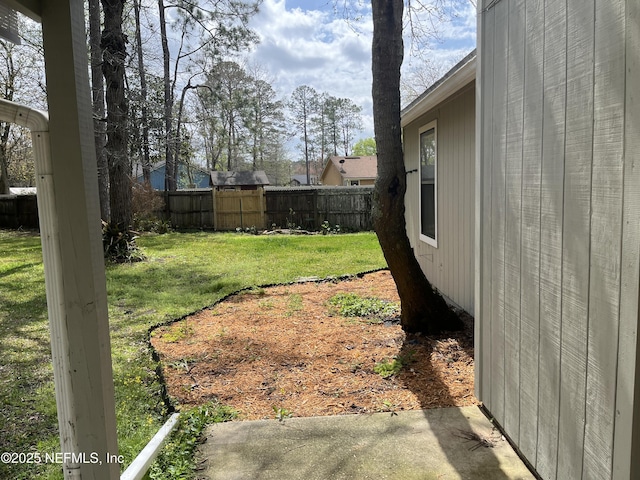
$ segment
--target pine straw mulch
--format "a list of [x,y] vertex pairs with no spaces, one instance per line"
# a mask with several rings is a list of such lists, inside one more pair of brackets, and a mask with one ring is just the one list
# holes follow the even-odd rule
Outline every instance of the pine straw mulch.
[[[214,400],[237,409],[240,419],[248,420],[289,416],[315,416],[474,405],[478,403],[473,393],[473,318],[463,313],[466,330],[431,337],[404,334],[394,317],[378,323],[371,319],[339,316],[327,301],[336,294],[351,292],[363,297],[372,297],[396,302],[400,301],[389,271],[380,271],[346,280],[300,283],[255,289],[234,295],[214,306],[153,332],[151,342],[160,357],[169,395],[178,405],[191,406]],[[375,365],[395,358],[404,360],[400,373],[385,379],[373,371]]]

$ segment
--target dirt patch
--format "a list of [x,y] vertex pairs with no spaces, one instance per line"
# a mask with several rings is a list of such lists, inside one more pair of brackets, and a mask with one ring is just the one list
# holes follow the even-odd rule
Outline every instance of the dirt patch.
[[[350,293],[395,302],[399,301],[395,285],[388,271],[380,271],[352,279],[334,282],[312,282],[256,289],[237,295],[172,325],[154,330],[151,341],[161,360],[169,394],[177,404],[196,405],[215,399],[238,410],[241,419],[249,420],[287,416],[315,416],[473,405],[479,403],[473,394],[473,319],[462,313],[466,330],[439,336],[406,335],[397,323],[398,318],[374,319],[341,316],[328,301],[338,293]],[[385,371],[378,366],[386,363],[390,370],[395,359],[400,371],[386,378],[374,370]]]

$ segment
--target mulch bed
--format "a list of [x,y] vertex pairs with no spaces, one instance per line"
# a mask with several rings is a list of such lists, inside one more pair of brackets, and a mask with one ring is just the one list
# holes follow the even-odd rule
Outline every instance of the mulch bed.
[[[212,307],[153,332],[151,341],[161,360],[169,394],[177,405],[192,406],[214,400],[237,409],[240,419],[248,420],[291,416],[314,416],[406,410],[479,404],[473,393],[474,366],[473,361],[473,318],[461,312],[466,329],[437,336],[407,335],[401,329],[396,318],[374,319],[340,316],[328,300],[338,293],[349,293],[396,302],[400,301],[389,271],[380,271],[346,280],[302,283],[256,289],[235,295]],[[403,369],[386,379],[374,371],[374,366],[400,358]]]

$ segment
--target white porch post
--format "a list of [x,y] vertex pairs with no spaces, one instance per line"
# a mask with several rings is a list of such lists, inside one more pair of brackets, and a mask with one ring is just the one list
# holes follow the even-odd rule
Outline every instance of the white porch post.
[[[52,218],[57,225],[58,247],[55,253],[60,263],[56,288],[61,290],[59,305],[50,305],[54,299],[48,298],[50,312],[56,308],[61,314],[60,325],[52,329],[52,346],[62,453],[85,454],[87,462],[70,460],[64,464],[65,478],[100,479],[118,479],[120,466],[106,461],[106,454],[117,455],[114,389],[113,385],[104,262],[102,251],[96,164],[89,86],[83,0],[42,0],[40,14],[43,32],[50,126],[51,178],[54,194]],[[91,454],[97,454],[98,463],[91,463]],[[64,338],[53,338],[56,331]]]

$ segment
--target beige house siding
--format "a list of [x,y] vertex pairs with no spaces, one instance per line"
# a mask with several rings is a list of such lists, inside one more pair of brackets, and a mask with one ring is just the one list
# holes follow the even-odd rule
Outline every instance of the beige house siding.
[[497,2],[486,0],[478,2],[479,22],[478,80],[479,84],[478,165],[478,236],[476,318],[476,394],[544,480],[621,479],[640,478],[640,395],[638,379],[638,330],[640,259],[640,91],[640,3],[636,1],[555,0],[537,1],[512,0]]
[[[474,314],[474,225],[475,205],[474,201],[475,173],[475,82],[472,81],[452,96],[408,124],[403,128],[405,161],[407,173],[406,216],[408,235],[415,254],[423,270],[436,289],[467,311]],[[419,170],[419,128],[436,120],[437,153],[437,247],[427,244],[420,236],[419,203],[420,174]]]
[[342,177],[333,164],[330,164],[325,170],[321,178],[321,185],[330,185],[341,186],[343,185],[342,181]]
[[377,160],[376,156],[332,156],[327,162],[320,179],[322,185],[346,186],[355,185],[365,186],[368,185],[374,185],[377,172]]

